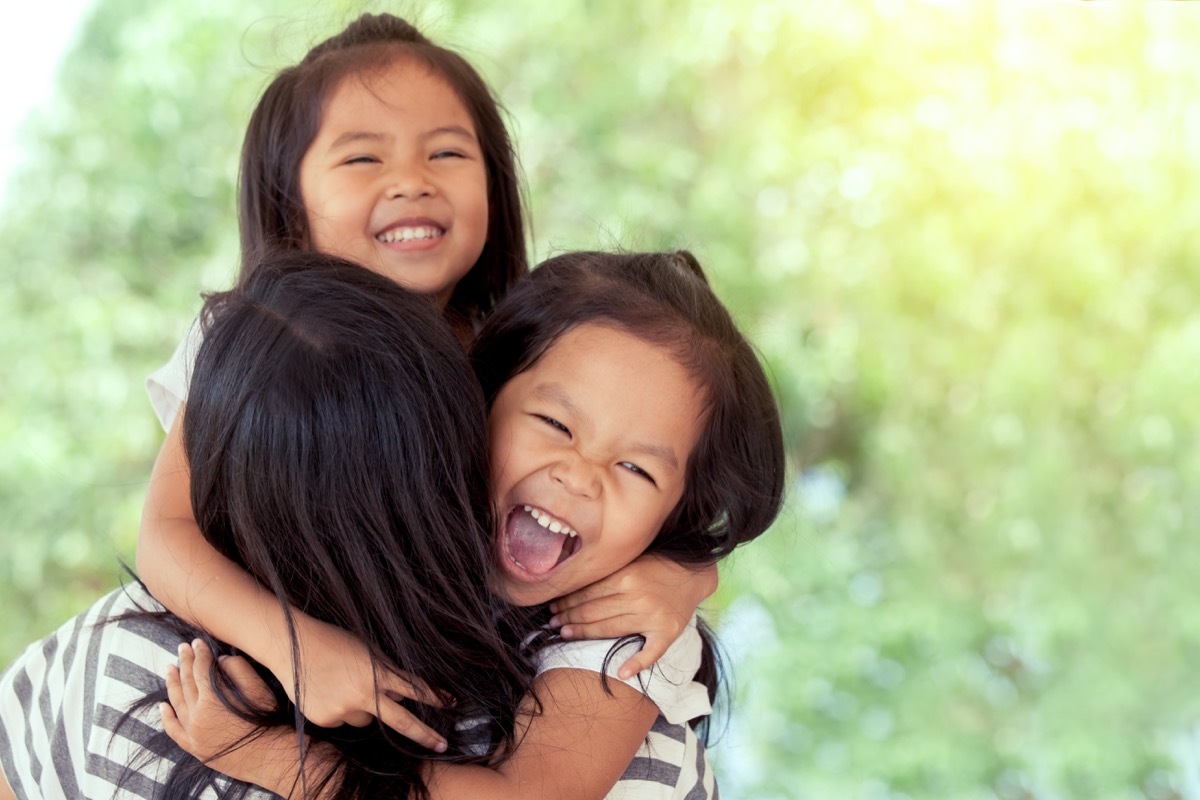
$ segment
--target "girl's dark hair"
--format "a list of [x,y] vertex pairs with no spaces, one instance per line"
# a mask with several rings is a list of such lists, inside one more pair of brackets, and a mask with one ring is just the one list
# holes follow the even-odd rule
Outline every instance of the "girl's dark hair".
[[269,250],[304,250],[309,248],[308,222],[300,191],[299,165],[320,127],[325,103],[343,79],[388,67],[399,59],[412,59],[428,67],[448,83],[473,119],[488,177],[489,226],[485,245],[475,265],[457,284],[446,310],[474,320],[485,316],[513,281],[528,271],[525,247],[525,226],[514,150],[497,101],[479,73],[461,56],[430,41],[408,22],[389,14],[363,14],[338,34],[314,46],[299,63],[276,74],[252,113],[242,148],[239,190],[239,219],[242,253],[241,282],[248,279]]
[[[783,496],[785,460],[778,408],[759,359],[709,285],[697,261],[688,251],[639,253],[572,252],[545,261],[511,291],[486,322],[472,346],[471,356],[489,407],[507,380],[532,367],[564,333],[583,323],[607,325],[669,350],[699,383],[706,399],[702,432],[688,462],[683,496],[645,552],[655,552],[682,564],[709,564],[763,533],[779,513]],[[707,686],[712,700],[720,683],[715,644],[710,632],[702,625],[706,653],[696,680]]]
[[[421,760],[441,758],[484,764],[512,746],[515,711],[531,683],[531,668],[515,655],[518,645],[498,621],[506,608],[492,595],[492,523],[486,477],[487,448],[483,398],[461,347],[431,302],[364,268],[318,253],[291,252],[260,265],[236,290],[209,297],[204,310],[205,337],[197,358],[183,423],[183,442],[191,473],[191,503],[207,541],[273,591],[291,622],[288,605],[347,631],[366,644],[377,667],[403,671],[445,698],[444,709],[411,703],[409,710],[449,739],[449,755],[440,757],[383,727],[324,729],[307,724],[276,683],[277,708],[237,712],[262,727],[291,723],[317,741],[331,743],[338,757],[321,762],[337,798],[425,796]],[[194,796],[203,786],[207,770],[184,758],[169,796]],[[486,722],[484,743],[456,725],[469,720]],[[293,639],[295,674],[304,674]]]

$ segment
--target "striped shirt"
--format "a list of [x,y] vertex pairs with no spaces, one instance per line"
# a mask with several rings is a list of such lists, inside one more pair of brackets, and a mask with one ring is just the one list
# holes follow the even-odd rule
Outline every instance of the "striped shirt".
[[672,724],[660,715],[629,766],[612,790],[605,796],[609,800],[706,800],[717,800],[719,795],[714,775],[709,765],[705,748],[687,723]]
[[[18,798],[86,798],[90,800],[163,797],[163,782],[176,762],[168,752],[151,752],[146,748],[151,736],[162,730],[160,711],[155,705],[121,721],[133,702],[163,687],[166,665],[176,663],[178,645],[184,640],[160,621],[139,619],[99,624],[106,619],[139,609],[163,610],[137,583],[111,592],[44,639],[29,646],[0,677],[0,767]],[[253,788],[248,797],[266,798],[275,796]],[[203,797],[216,799],[220,794],[210,787]]]
[[[702,641],[694,618],[655,666],[623,682],[644,693],[659,707],[660,715],[626,771],[606,797],[612,800],[701,800],[718,797],[716,783],[703,746],[688,723],[690,719],[710,714],[712,710],[706,688],[693,680],[701,662]],[[554,669],[565,668],[604,673],[607,660],[607,673],[614,681],[620,666],[641,646],[635,641],[625,642],[608,658],[616,640],[582,640],[555,643],[540,650],[536,656],[539,674]]]

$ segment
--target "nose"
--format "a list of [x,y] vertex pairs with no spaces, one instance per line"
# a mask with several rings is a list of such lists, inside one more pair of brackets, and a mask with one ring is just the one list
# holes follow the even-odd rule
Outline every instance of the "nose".
[[396,199],[400,198],[413,199],[430,196],[435,193],[435,188],[429,178],[423,164],[404,162],[396,165],[388,172],[385,192],[388,199]]
[[595,499],[599,494],[601,484],[597,466],[576,451],[569,451],[550,466],[550,477],[570,493],[588,499]]

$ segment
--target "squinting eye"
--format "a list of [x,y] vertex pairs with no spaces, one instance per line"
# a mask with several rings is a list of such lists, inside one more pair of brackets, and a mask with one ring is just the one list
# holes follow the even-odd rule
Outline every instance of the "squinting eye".
[[380,161],[376,157],[367,155],[360,155],[348,159],[343,163],[348,164],[373,163],[377,163]]
[[433,154],[432,158],[436,159],[453,158],[466,158],[465,154],[458,151],[446,150],[444,151],[439,151]]
[[560,422],[553,418],[542,415],[535,415],[548,425],[570,436],[570,430]]
[[632,462],[621,462],[621,466],[656,486],[657,484],[653,477],[647,472]]

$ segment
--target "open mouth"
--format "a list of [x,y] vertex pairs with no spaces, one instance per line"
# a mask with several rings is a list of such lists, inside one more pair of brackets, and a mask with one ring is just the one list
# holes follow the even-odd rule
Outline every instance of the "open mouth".
[[534,506],[524,505],[512,507],[504,522],[504,547],[507,560],[518,567],[525,577],[541,578],[549,574],[576,554],[582,548],[582,542],[576,530],[567,523]]

